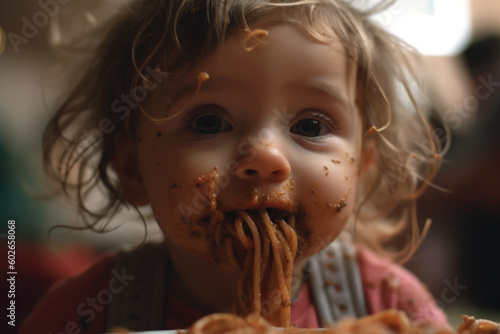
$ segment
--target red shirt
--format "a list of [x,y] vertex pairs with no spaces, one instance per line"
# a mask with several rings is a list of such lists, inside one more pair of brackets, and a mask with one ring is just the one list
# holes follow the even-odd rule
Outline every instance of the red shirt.
[[[45,333],[52,334],[96,334],[103,333],[106,329],[106,306],[109,302],[106,294],[102,293],[103,289],[107,289],[111,278],[111,271],[115,254],[107,254],[94,264],[90,269],[78,276],[56,283],[38,304],[29,317],[25,320],[20,329],[19,334]],[[437,306],[432,297],[416,277],[400,266],[381,259],[364,247],[357,246],[357,256],[369,313],[376,313],[385,309],[399,309],[405,312],[413,320],[421,320],[443,326],[447,324],[446,316]],[[166,321],[164,329],[175,329],[188,327],[195,321],[205,315],[197,310],[175,299],[171,296],[167,296],[166,303]],[[319,324],[314,304],[308,287],[305,283],[298,299],[292,304],[291,317],[291,323],[301,328],[317,328]],[[88,324],[82,321],[82,315],[93,320]],[[119,289],[119,282],[114,282],[113,289]]]

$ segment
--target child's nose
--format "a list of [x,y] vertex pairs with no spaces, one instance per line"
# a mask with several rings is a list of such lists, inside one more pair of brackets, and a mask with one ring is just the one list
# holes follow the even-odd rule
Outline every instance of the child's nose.
[[271,144],[267,144],[259,147],[254,147],[253,153],[242,157],[236,170],[236,176],[243,180],[264,180],[274,182],[278,182],[283,181],[289,178],[291,170],[290,164],[284,153],[275,146]]

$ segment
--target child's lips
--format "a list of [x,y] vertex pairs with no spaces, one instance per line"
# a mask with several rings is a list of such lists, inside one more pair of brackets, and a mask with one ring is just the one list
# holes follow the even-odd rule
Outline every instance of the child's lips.
[[293,187],[289,184],[292,182],[288,182],[279,187],[250,187],[245,189],[234,198],[221,198],[220,205],[220,209],[224,212],[230,211],[247,210],[273,209],[290,214],[296,212],[298,205],[295,200],[292,200],[293,196]]
[[246,211],[251,210],[259,210],[264,209],[282,213],[284,215],[289,215],[295,213],[298,205],[294,203],[290,200],[273,200],[267,197],[254,201],[242,201],[238,204],[234,205],[221,206],[221,211],[226,212],[236,212],[242,210]]

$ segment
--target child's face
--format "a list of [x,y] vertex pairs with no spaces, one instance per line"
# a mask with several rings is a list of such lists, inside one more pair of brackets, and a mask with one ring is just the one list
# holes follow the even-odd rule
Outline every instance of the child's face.
[[[340,43],[322,44],[310,39],[290,25],[277,25],[267,29],[269,37],[250,52],[245,50],[240,35],[232,35],[209,58],[183,77],[166,83],[174,92],[167,95],[174,100],[170,114],[179,114],[165,124],[159,125],[143,120],[137,128],[139,171],[143,179],[144,197],[135,201],[143,203],[149,200],[156,219],[167,239],[183,249],[213,262],[210,247],[211,240],[200,221],[207,213],[208,196],[204,184],[198,182],[199,176],[208,174],[217,166],[219,177],[216,181],[217,203],[223,213],[240,209],[271,208],[297,212],[297,230],[304,241],[301,258],[312,255],[337,237],[345,225],[353,209],[361,151],[361,119],[355,103],[355,71],[346,58]],[[166,91],[155,95],[146,110],[155,117],[164,117],[167,108]],[[211,78],[202,84],[199,93],[195,95],[199,72],[207,72]]]

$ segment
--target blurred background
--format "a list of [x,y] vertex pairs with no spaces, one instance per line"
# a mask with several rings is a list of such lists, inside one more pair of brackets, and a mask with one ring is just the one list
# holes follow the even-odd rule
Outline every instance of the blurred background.
[[[429,288],[455,328],[461,321],[460,313],[500,321],[500,288],[497,283],[500,272],[500,177],[498,173],[500,162],[500,19],[500,2],[492,0],[423,0],[417,1],[403,0],[378,17],[379,23],[405,39],[424,54],[425,68],[422,73],[430,92],[431,102],[440,113],[444,124],[451,130],[452,144],[434,184],[448,190],[429,189],[419,201],[420,216],[422,220],[428,217],[434,221],[431,230],[421,248],[407,265]],[[77,36],[105,18],[122,0],[99,1],[95,0],[50,1],[24,0],[16,2],[1,1],[0,7],[0,248],[2,256],[6,254],[7,220],[16,220],[17,322],[21,321],[48,286],[57,279],[83,271],[102,250],[140,243],[145,229],[139,221],[128,221],[127,215],[119,216],[117,222],[128,226],[106,235],[56,229],[49,240],[48,230],[54,225],[71,224],[77,219],[72,203],[58,197],[47,198],[47,187],[42,171],[41,140],[43,128],[72,81],[67,74],[73,63],[66,53],[53,47],[70,36]],[[152,225],[149,234],[150,238],[158,238],[158,232]]]

